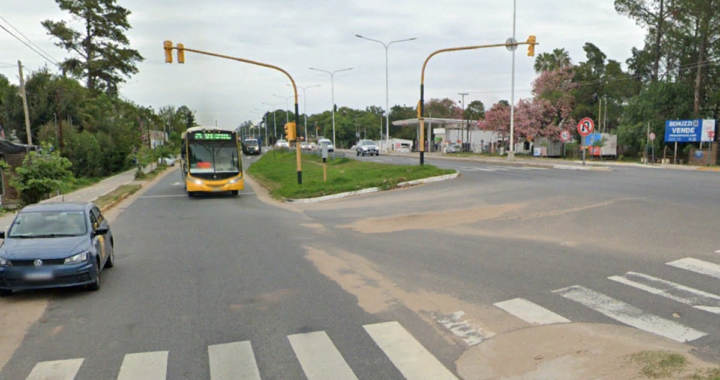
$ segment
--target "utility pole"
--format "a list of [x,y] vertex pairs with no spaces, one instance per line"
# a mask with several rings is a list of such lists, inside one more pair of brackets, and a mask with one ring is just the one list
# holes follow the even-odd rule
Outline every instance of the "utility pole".
[[[458,94],[462,96],[461,107],[462,105],[462,120],[463,118],[461,133],[461,140],[463,140],[463,144],[464,142],[464,138],[463,133],[465,126],[465,116],[464,97],[467,95],[469,95],[469,93],[460,93]],[[464,144],[463,145],[463,151],[464,149]]]
[[23,102],[23,107],[25,119],[26,128],[27,140],[28,145],[32,145],[32,138],[30,125],[29,114],[26,92],[25,88],[25,84],[22,67],[22,64],[20,60],[18,60],[19,75],[20,83],[20,94],[22,98]]

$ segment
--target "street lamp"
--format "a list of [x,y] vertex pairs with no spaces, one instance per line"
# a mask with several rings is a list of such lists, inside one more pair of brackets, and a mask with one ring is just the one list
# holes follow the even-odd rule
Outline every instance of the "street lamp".
[[415,37],[407,39],[392,41],[387,44],[381,41],[369,38],[356,34],[356,37],[367,40],[375,42],[382,44],[385,48],[386,56],[386,113],[387,111],[386,120],[386,150],[389,146],[389,117],[390,113],[389,106],[389,93],[388,54],[388,49],[391,44],[395,43],[411,41],[418,39]]
[[278,95],[273,94],[272,96],[273,96],[285,99],[286,101],[286,123],[289,123],[288,112],[288,103],[287,103],[289,99],[293,97],[293,96],[286,97]]
[[[515,53],[516,47],[512,51],[512,68],[511,91],[511,100],[510,104],[511,108],[510,123],[510,150],[508,153],[508,160],[514,160],[515,156],[514,143],[514,100],[515,78]],[[513,0],[513,33],[512,40],[515,44],[516,30],[516,0]]]
[[276,114],[275,116],[276,111],[276,107],[282,104],[273,104],[267,103],[263,103],[261,104],[267,105],[273,107],[273,113],[274,131],[274,136],[277,140],[276,118]]
[[354,68],[349,68],[332,71],[323,70],[310,67],[309,69],[317,71],[324,72],[330,75],[331,79],[332,106],[332,118],[333,140],[333,146],[336,147],[335,134],[335,113],[334,90],[334,74],[338,72],[347,71],[351,70]]
[[[320,85],[311,85],[313,86],[301,87],[299,86],[297,87],[303,90],[304,108],[304,123],[305,135],[305,139],[306,143],[308,141],[307,130],[307,122],[306,101],[306,95],[305,91],[310,88],[322,86]],[[290,86],[290,84],[287,85]]]

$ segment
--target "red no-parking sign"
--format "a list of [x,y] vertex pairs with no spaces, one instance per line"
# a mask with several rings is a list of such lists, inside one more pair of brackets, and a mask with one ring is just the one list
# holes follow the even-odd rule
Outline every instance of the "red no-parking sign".
[[594,129],[594,123],[592,119],[590,118],[583,118],[578,124],[577,129],[579,133],[583,136],[587,136],[592,133],[593,133]]

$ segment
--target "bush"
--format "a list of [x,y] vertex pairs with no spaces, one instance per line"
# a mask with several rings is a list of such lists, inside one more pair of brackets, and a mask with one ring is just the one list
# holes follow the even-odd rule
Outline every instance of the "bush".
[[30,152],[25,158],[21,167],[15,169],[17,174],[10,180],[10,184],[19,192],[21,201],[25,205],[37,203],[41,201],[47,195],[59,190],[63,181],[70,181],[74,178],[71,169],[72,163],[57,152],[51,152],[49,145],[43,144],[43,148],[41,152]]

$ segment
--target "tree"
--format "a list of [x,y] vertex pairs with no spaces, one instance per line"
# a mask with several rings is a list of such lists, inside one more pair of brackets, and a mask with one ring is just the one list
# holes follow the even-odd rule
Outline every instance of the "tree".
[[87,88],[92,91],[103,90],[111,94],[117,94],[118,84],[125,82],[124,77],[128,77],[138,72],[136,64],[144,59],[137,50],[129,49],[129,41],[125,34],[131,27],[127,19],[130,11],[116,4],[116,0],[56,0],[61,10],[69,12],[75,20],[80,20],[84,27],[80,30],[73,29],[65,20],[59,22],[48,20],[41,22],[48,33],[59,40],[56,45],[76,55],[61,63],[62,69],[76,77],[85,79]]
[[635,20],[638,25],[645,27],[651,30],[651,37],[649,43],[650,48],[653,52],[651,82],[658,81],[659,73],[660,62],[664,54],[664,45],[663,43],[667,28],[669,27],[669,19],[675,15],[682,12],[681,7],[676,7],[674,3],[681,2],[678,0],[615,0],[615,8],[618,13],[625,15]]
[[[490,110],[486,111],[485,119],[479,121],[479,128],[483,130],[492,131],[498,133],[504,138],[509,137],[510,113],[510,105],[500,102],[493,105]],[[518,135],[516,130],[516,137]]]
[[477,120],[481,119],[485,117],[485,107],[482,101],[478,100],[474,100],[468,104],[465,111],[465,116],[464,114],[466,120]]
[[425,115],[429,117],[438,118],[442,118],[461,119],[462,113],[462,108],[456,105],[454,101],[448,98],[442,99],[432,99],[425,105],[424,110]]
[[55,151],[51,152],[49,145],[44,145],[41,152],[32,151],[24,158],[22,166],[15,169],[17,175],[10,180],[10,184],[19,192],[22,203],[26,205],[36,203],[42,200],[47,195],[59,190],[62,182],[72,180],[71,163],[68,159],[60,156],[59,152]]
[[537,73],[548,71],[552,71],[565,68],[571,67],[572,63],[568,52],[563,48],[555,48],[552,53],[542,53],[536,58],[534,68]]

